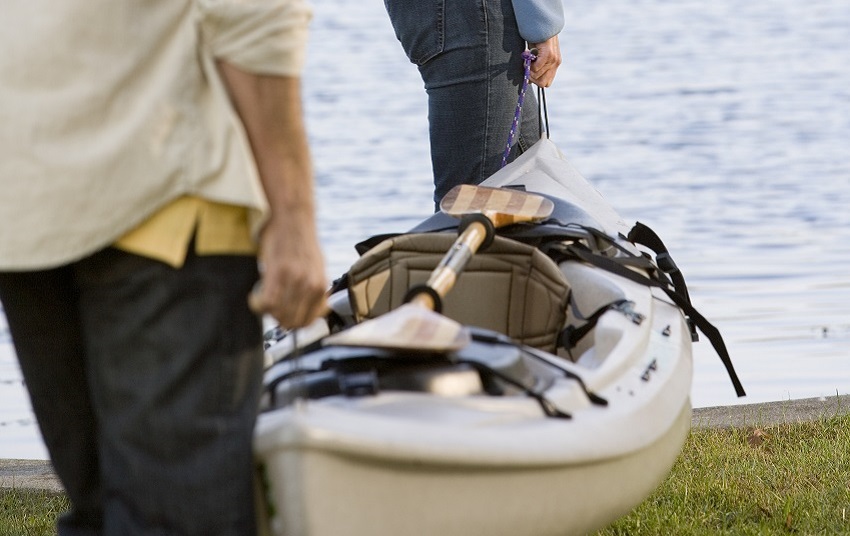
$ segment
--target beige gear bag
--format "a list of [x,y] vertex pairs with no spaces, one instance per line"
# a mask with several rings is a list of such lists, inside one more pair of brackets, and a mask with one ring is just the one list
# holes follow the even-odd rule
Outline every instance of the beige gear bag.
[[[442,313],[463,324],[485,328],[502,333],[521,343],[551,352],[555,351],[559,335],[565,324],[570,288],[563,274],[555,262],[535,247],[496,235],[490,246],[474,255],[453,288],[443,300]],[[349,298],[357,322],[379,316],[401,305],[408,290],[424,283],[457,238],[453,233],[440,232],[402,235],[385,240],[364,254],[349,270]]]

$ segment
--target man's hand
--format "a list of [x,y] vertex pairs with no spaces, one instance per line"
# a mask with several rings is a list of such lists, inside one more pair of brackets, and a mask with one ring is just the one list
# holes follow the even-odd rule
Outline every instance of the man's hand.
[[260,261],[262,269],[261,281],[252,293],[249,302],[254,312],[270,314],[285,328],[304,327],[326,312],[326,297],[327,285],[325,277],[323,257],[313,230],[305,222],[307,216],[293,214],[281,217],[273,216],[263,230],[261,238]]
[[557,35],[542,43],[530,44],[530,48],[536,48],[538,52],[536,60],[532,62],[530,70],[530,81],[543,88],[551,86],[555,77],[558,68],[562,63],[561,52]]

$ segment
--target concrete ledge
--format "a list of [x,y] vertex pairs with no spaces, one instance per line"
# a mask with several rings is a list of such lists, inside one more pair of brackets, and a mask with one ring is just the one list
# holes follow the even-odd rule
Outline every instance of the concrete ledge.
[[692,419],[692,428],[752,427],[757,426],[762,427],[783,424],[806,422],[850,413],[850,395],[791,400],[752,404],[698,408],[694,409]]
[[[717,407],[696,408],[693,412],[692,428],[763,427],[789,423],[806,422],[850,413],[850,395],[822,398],[813,398],[764,403]],[[63,487],[56,476],[49,461],[39,460],[0,460],[0,489],[27,489],[44,490],[59,493],[63,491]]]
[[0,460],[0,489],[25,489],[42,490],[59,493],[65,491],[54,471],[50,462],[43,460]]

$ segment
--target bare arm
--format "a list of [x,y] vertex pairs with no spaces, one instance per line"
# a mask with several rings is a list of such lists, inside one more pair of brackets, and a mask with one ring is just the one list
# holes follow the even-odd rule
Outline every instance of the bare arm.
[[301,327],[310,323],[324,311],[327,285],[323,258],[318,239],[311,159],[302,115],[300,78],[293,77],[251,74],[225,62],[219,62],[218,66],[238,114],[244,124],[271,210],[270,218],[261,232],[260,243],[260,261],[263,267],[262,284],[249,302],[256,312],[270,314],[285,328]]

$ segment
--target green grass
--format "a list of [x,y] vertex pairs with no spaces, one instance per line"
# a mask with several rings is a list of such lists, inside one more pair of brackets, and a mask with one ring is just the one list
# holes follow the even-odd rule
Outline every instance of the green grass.
[[45,491],[21,489],[0,489],[0,535],[7,536],[52,536],[56,534],[55,524],[57,516],[68,509],[69,504],[64,495]]
[[[850,414],[807,423],[782,425],[757,429],[696,429],[692,431],[670,475],[655,492],[629,515],[601,532],[597,536],[630,535],[787,535],[850,534]],[[31,536],[52,535],[56,516],[68,507],[67,500],[61,495],[25,490],[0,490],[0,535]]]
[[779,535],[850,534],[850,414],[807,423],[788,424],[762,428],[734,429],[696,429],[692,431],[670,475],[654,493],[628,516],[601,532],[598,536],[621,535]]

